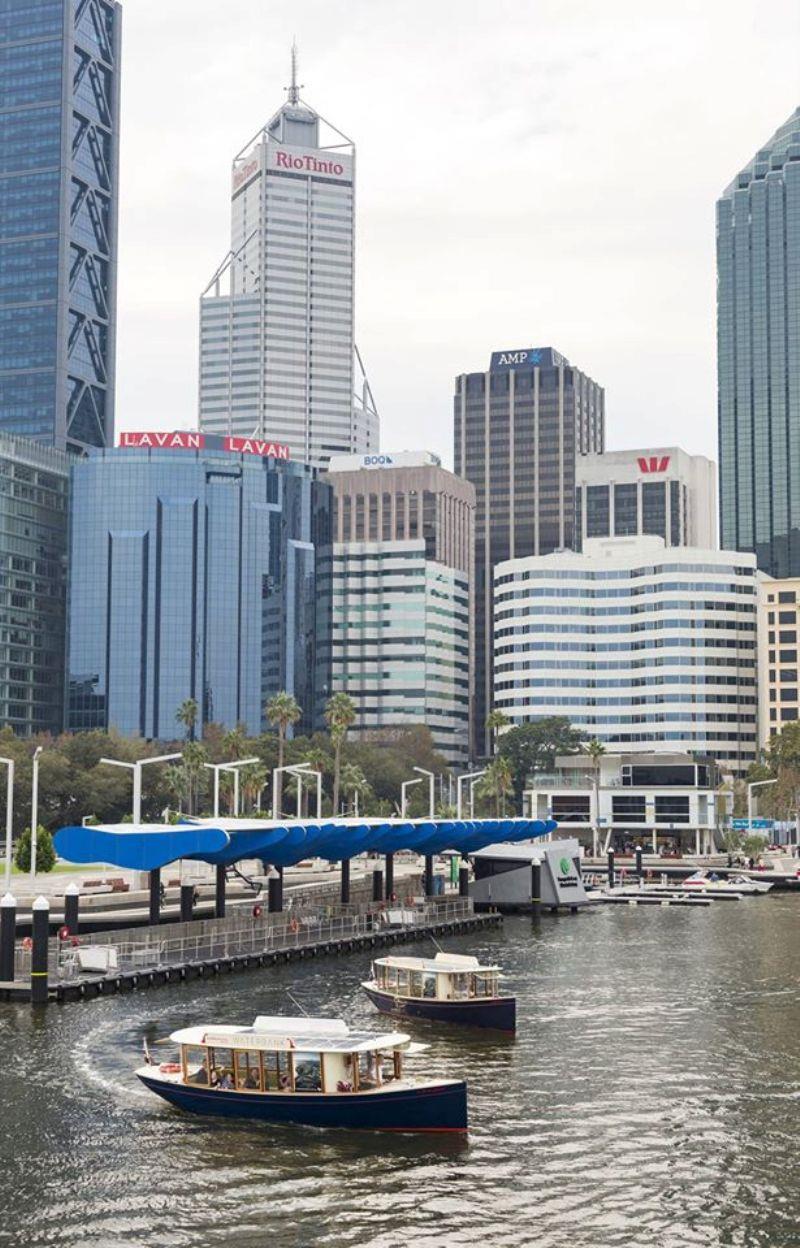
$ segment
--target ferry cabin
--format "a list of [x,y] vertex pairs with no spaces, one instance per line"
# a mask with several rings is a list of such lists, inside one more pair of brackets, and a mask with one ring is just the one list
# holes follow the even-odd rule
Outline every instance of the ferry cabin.
[[391,957],[375,960],[372,965],[374,987],[394,997],[429,999],[443,1001],[462,1001],[474,999],[490,999],[499,997],[500,968],[495,965],[482,966],[476,958],[458,955],[438,954],[434,959]]

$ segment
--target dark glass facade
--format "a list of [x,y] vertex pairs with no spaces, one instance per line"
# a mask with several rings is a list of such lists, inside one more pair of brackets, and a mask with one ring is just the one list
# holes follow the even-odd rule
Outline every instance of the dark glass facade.
[[60,732],[63,725],[68,487],[69,458],[66,454],[21,438],[0,435],[0,724],[11,726],[16,734],[26,736],[45,731]]
[[604,389],[549,347],[493,353],[490,371],[458,376],[454,404],[454,460],[456,473],[474,483],[477,501],[475,527],[475,684],[474,715],[476,748],[480,754],[490,748],[485,722],[491,707],[492,653],[492,568],[506,558],[545,554],[574,545],[576,510],[576,456],[604,449]]
[[304,465],[214,451],[119,449],[93,452],[73,465],[68,632],[68,726],[73,731],[112,727],[127,735],[167,739],[177,735],[175,712],[183,700],[194,697],[202,709],[202,720],[231,727],[243,722],[252,735],[265,730],[264,703],[281,688],[295,695],[304,712],[296,732],[309,732],[320,726],[324,702],[330,692],[329,660],[330,598],[317,585],[317,554],[330,543],[332,490]]
[[18,434],[65,449],[112,445],[115,330],[118,155],[120,6],[111,0],[0,0],[0,432]]
[[731,183],[717,203],[718,351],[718,410],[721,547],[754,552],[760,569],[778,578],[800,575],[800,107]]

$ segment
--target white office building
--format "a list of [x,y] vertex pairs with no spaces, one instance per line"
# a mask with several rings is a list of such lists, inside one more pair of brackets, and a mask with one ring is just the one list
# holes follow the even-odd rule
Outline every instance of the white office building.
[[566,552],[506,561],[496,566],[494,581],[495,664],[494,669],[494,705],[516,724],[557,714],[616,752],[686,752],[711,756],[724,772],[741,776],[755,757],[757,732],[756,651],[757,581],[753,554],[692,548],[666,548],[662,538],[587,539],[583,553]]
[[709,549],[717,547],[717,511],[716,464],[702,455],[691,455],[677,447],[661,447],[581,454],[576,461],[576,549],[581,549],[586,539],[646,535],[661,536],[667,546],[687,546]]
[[231,187],[231,248],[200,299],[200,429],[215,434],[264,437],[289,445],[292,456],[323,468],[332,454],[378,450],[378,418],[354,343],[354,229],[355,147],[350,140],[330,127],[300,99],[295,77],[286,102],[233,160]]

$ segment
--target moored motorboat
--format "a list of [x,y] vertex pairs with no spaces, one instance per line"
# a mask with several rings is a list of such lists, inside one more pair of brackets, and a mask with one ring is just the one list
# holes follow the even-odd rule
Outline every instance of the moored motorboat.
[[380,1035],[351,1031],[343,1020],[305,1017],[259,1016],[251,1026],[221,1025],[182,1028],[169,1037],[179,1049],[178,1061],[155,1064],[149,1060],[135,1072],[145,1086],[179,1108],[203,1114],[323,1127],[341,1127],[392,1131],[463,1132],[467,1130],[467,1089],[464,1080],[412,1081],[404,1075],[404,1058],[428,1047],[412,1044],[408,1035],[397,1032]]
[[756,880],[744,875],[729,875],[725,877],[718,876],[715,872],[706,870],[698,870],[682,881],[681,887],[696,891],[722,894],[729,893],[744,895],[754,895],[765,894],[771,890],[772,884],[768,882]]
[[516,1030],[516,999],[499,993],[500,968],[495,965],[483,965],[474,957],[438,952],[433,959],[393,956],[377,959],[372,962],[372,978],[361,986],[380,1012],[394,1015],[485,1028],[512,1033]]

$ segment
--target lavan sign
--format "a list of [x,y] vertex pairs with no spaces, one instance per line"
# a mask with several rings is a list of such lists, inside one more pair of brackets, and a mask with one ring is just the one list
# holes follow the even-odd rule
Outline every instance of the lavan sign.
[[120,436],[119,447],[125,448],[175,449],[196,450],[220,450],[285,460],[290,460],[290,449],[288,445],[254,437],[210,435],[192,431],[123,431]]

